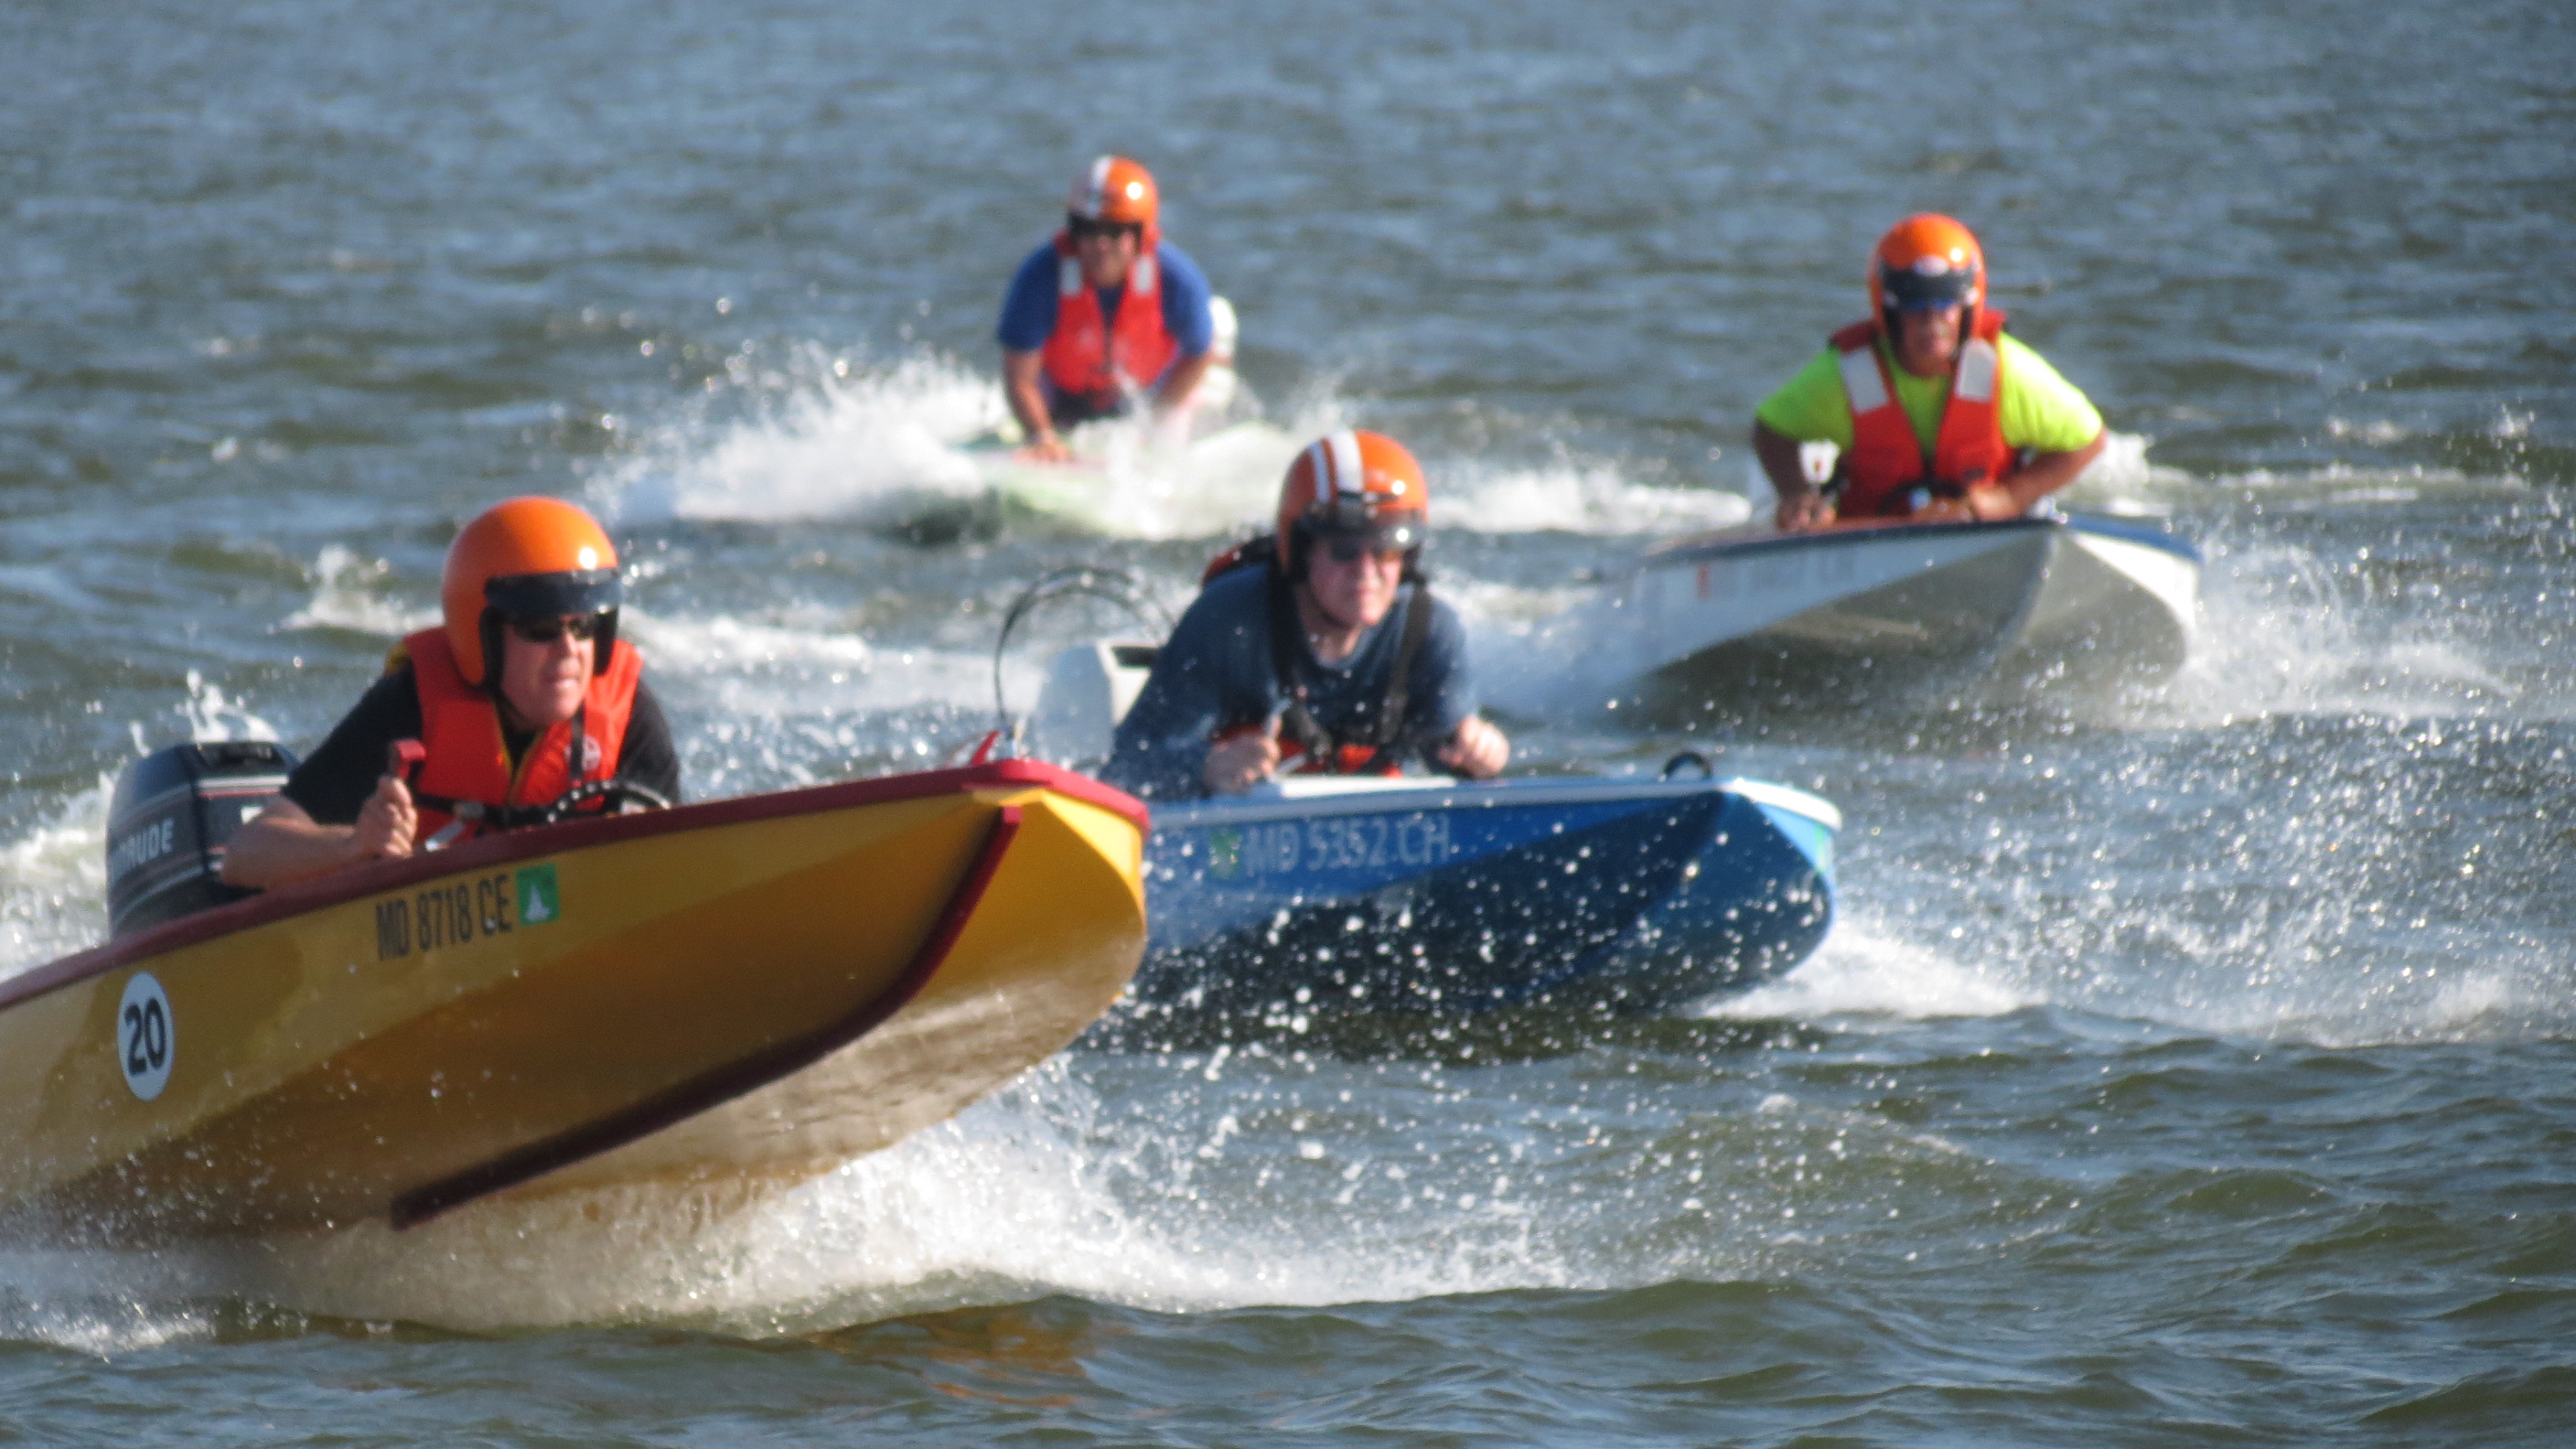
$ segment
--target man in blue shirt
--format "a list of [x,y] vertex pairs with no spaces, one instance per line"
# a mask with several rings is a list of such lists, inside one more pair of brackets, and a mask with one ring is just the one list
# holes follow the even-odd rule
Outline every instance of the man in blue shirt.
[[1091,419],[1124,414],[1138,396],[1150,392],[1155,410],[1167,413],[1185,406],[1213,361],[1214,328],[1207,279],[1187,254],[1159,237],[1157,189],[1144,167],[1126,158],[1102,156],[1077,178],[1069,201],[1066,227],[1022,262],[1006,296],[996,337],[1002,349],[1005,397],[1027,440],[1025,454],[1038,461],[1063,462],[1072,455],[1057,431]]
[[1147,683],[1118,729],[1104,779],[1143,798],[1173,800],[1242,792],[1291,762],[1299,772],[1394,773],[1410,758],[1471,778],[1490,777],[1508,763],[1509,741],[1477,714],[1463,625],[1445,601],[1433,599],[1416,574],[1428,498],[1419,465],[1402,445],[1377,433],[1342,431],[1311,444],[1291,467],[1283,487],[1278,533],[1265,552],[1214,575],[1158,653]]

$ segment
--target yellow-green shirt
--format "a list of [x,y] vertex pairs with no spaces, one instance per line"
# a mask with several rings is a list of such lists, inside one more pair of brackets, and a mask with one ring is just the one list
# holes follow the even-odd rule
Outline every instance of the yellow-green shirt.
[[[2101,416],[2081,391],[2068,382],[2034,351],[2007,333],[2000,336],[2001,372],[1997,403],[2000,432],[2007,447],[2048,453],[2072,451],[2088,445],[2102,430]],[[1838,354],[1829,346],[1758,407],[1756,418],[1774,432],[1798,442],[1830,441],[1847,452],[1854,442],[1853,417],[1840,372]],[[1889,359],[1887,370],[1919,443],[1928,456],[1934,447],[1951,380],[1950,376],[1918,377]],[[1889,354],[1883,338],[1877,344],[1883,359]]]

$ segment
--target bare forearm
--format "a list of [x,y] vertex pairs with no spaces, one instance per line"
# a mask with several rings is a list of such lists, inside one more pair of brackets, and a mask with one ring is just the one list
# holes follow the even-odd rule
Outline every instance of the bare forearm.
[[270,889],[344,868],[363,859],[354,827],[329,825],[279,816],[272,811],[244,824],[228,841],[222,872],[225,883],[243,889]]
[[1778,496],[1787,498],[1813,491],[1805,477],[1800,443],[1774,431],[1757,420],[1751,434],[1751,443],[1760,464]]
[[1006,402],[1028,441],[1034,442],[1053,436],[1052,423],[1041,383],[1041,354],[1037,352],[1005,352],[1003,358],[1004,387]]
[[1774,520],[1782,530],[1819,526],[1831,520],[1831,514],[1819,492],[1806,479],[1802,443],[1778,432],[1756,419],[1751,440],[1756,457],[1772,485],[1778,501]]
[[391,773],[379,778],[375,792],[362,804],[355,825],[333,825],[314,821],[301,805],[283,794],[271,798],[258,816],[244,824],[229,840],[222,875],[228,884],[247,889],[269,889],[335,871],[364,861],[412,854],[418,819],[407,785]]
[[2026,511],[2037,502],[2071,483],[2105,450],[2108,433],[2097,433],[2091,442],[2073,451],[2041,454],[2006,480],[2003,486],[2010,494],[2019,511]]
[[1158,407],[1166,411],[1185,406],[1214,363],[1213,353],[1205,353],[1192,357],[1183,357],[1171,366],[1157,390],[1156,401]]

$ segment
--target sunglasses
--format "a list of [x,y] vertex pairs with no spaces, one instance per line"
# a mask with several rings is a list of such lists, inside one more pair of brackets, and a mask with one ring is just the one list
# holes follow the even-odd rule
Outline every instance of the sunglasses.
[[1975,277],[1971,272],[1959,271],[1927,276],[1906,271],[1892,271],[1883,274],[1883,291],[1889,302],[1904,310],[1935,310],[1953,306],[1963,306],[1975,289]]
[[1339,537],[1327,540],[1324,545],[1325,552],[1335,563],[1343,565],[1357,564],[1365,557],[1372,557],[1385,561],[1400,561],[1408,550],[1401,548],[1376,548],[1363,538]]
[[1073,216],[1068,221],[1068,231],[1075,240],[1086,240],[1123,234],[1141,237],[1142,227],[1136,224],[1111,222]]
[[576,616],[510,621],[509,628],[518,638],[533,644],[550,644],[568,635],[577,642],[594,640],[607,626],[603,615],[576,615]]

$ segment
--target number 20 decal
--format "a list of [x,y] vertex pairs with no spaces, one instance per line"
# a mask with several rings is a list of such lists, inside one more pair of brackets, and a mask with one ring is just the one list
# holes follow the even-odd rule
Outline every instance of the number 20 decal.
[[138,973],[129,980],[122,997],[117,1020],[118,1057],[126,1083],[138,1099],[149,1101],[157,1098],[168,1084],[175,1050],[174,1018],[168,998],[160,983],[149,973]]

